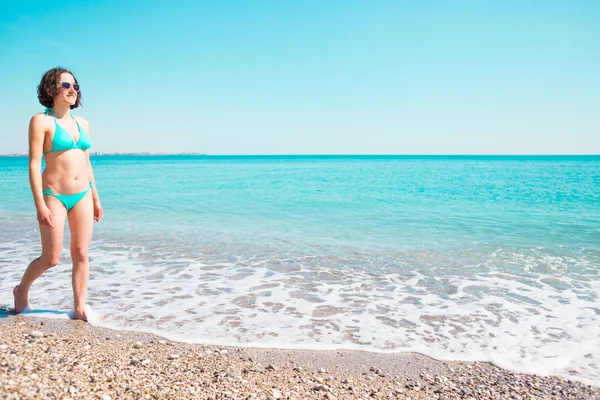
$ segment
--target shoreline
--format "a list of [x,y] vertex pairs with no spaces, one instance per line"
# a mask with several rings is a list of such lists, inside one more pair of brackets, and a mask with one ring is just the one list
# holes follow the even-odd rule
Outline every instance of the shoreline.
[[505,398],[528,399],[600,399],[600,388],[553,376],[545,377],[510,372],[485,362],[441,361],[416,353],[379,353],[354,350],[307,350],[205,345],[170,341],[153,334],[96,327],[79,321],[35,317],[12,316],[0,319],[0,394],[10,398],[153,399],[323,399],[496,399]]
[[[165,332],[149,329],[124,328],[103,324],[96,324],[100,321],[94,315],[90,325],[99,329],[104,329],[111,332],[129,334],[140,334],[152,336],[170,342],[185,345],[197,345],[210,346],[216,348],[224,348],[247,349],[259,351],[288,352],[304,352],[312,354],[317,358],[319,354],[335,352],[364,354],[364,358],[382,359],[382,362],[409,354],[431,360],[432,362],[446,364],[458,363],[475,364],[489,364],[501,370],[515,374],[557,378],[566,381],[571,381],[597,388],[600,388],[600,382],[574,376],[564,376],[552,373],[542,373],[504,366],[500,363],[488,360],[472,359],[449,359],[429,354],[426,349],[418,350],[390,350],[341,347],[325,348],[296,346],[271,346],[264,344],[250,344],[246,343],[230,344],[208,339],[194,339],[184,338]],[[42,311],[41,315],[29,314],[22,314],[22,316],[44,319],[57,320],[62,319],[45,315]],[[66,321],[68,317],[65,312],[62,321]]]

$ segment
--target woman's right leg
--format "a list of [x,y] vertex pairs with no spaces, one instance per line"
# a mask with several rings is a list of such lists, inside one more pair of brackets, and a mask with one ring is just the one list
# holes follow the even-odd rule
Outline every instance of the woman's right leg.
[[28,307],[28,298],[29,290],[34,281],[44,272],[50,268],[56,266],[59,262],[62,251],[62,247],[64,236],[64,229],[67,211],[62,203],[56,198],[49,196],[45,196],[46,204],[52,213],[55,226],[54,228],[44,225],[40,225],[40,231],[42,247],[42,255],[31,262],[24,273],[19,285],[15,287],[13,291],[15,304],[15,313],[18,314]]

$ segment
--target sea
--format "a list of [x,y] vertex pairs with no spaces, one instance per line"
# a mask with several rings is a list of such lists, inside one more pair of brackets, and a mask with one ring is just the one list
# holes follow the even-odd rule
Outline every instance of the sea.
[[[105,214],[104,220],[96,224],[90,250],[91,269],[88,302],[95,316],[93,324],[116,329],[151,332],[173,340],[220,345],[312,349],[353,349],[371,352],[417,352],[442,360],[488,361],[511,371],[558,376],[600,386],[600,156],[324,156],[96,155],[92,162]],[[41,247],[34,205],[29,187],[27,157],[0,157],[0,304],[12,305],[12,292],[28,263],[39,255]],[[30,294],[30,305],[42,315],[58,315],[72,308],[71,272],[67,228],[62,262],[35,282]]]

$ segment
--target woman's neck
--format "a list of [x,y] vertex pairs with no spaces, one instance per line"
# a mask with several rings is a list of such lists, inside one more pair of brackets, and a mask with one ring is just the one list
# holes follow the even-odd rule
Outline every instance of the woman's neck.
[[54,104],[52,108],[54,114],[57,119],[61,119],[68,115],[70,112],[70,105],[66,104]]

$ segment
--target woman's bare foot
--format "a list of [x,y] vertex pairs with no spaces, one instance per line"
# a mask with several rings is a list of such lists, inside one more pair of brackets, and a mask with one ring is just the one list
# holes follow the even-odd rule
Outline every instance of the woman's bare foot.
[[18,284],[13,290],[14,300],[14,308],[15,314],[19,314],[29,307],[28,300],[28,293],[24,293],[20,288]]
[[88,321],[86,313],[85,308],[83,309],[79,310],[74,308],[72,318],[74,320],[81,320],[85,322],[89,322]]

